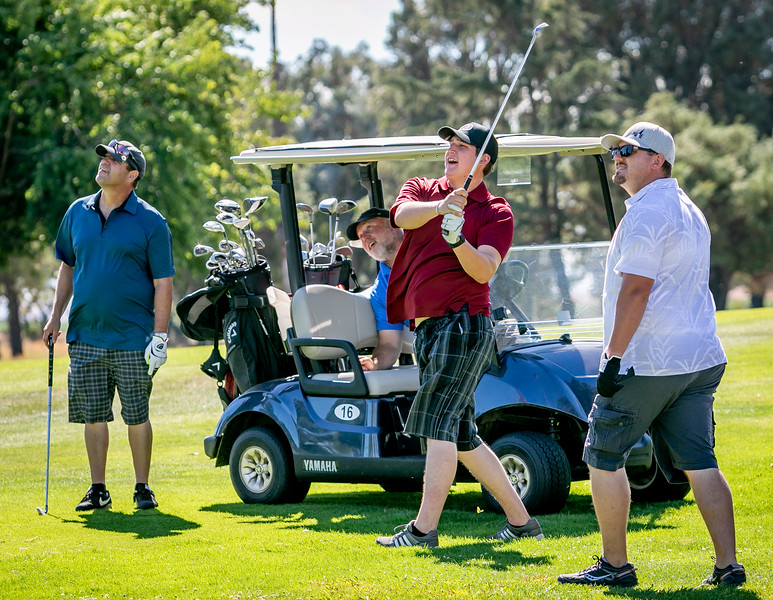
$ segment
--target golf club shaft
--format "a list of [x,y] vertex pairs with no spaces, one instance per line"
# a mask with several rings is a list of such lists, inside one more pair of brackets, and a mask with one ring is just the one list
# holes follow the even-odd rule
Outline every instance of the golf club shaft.
[[549,25],[544,22],[535,27],[529,46],[520,63],[510,86],[494,120],[491,125],[486,138],[479,152],[463,187],[467,191],[472,181],[475,172],[481,160],[487,146],[512,92],[539,32]]
[[48,373],[48,404],[47,427],[47,440],[46,463],[46,483],[44,513],[48,513],[49,485],[50,459],[51,416],[52,410],[52,393],[53,371],[54,345],[53,336],[51,334],[48,341],[49,352]]

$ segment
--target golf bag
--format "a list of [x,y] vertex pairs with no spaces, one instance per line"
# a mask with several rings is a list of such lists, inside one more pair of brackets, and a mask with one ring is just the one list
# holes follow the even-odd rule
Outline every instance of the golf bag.
[[[216,379],[221,400],[225,406],[240,393],[261,382],[295,373],[293,360],[286,352],[281,338],[275,309],[270,305],[266,296],[266,289],[272,284],[268,263],[264,260],[250,270],[230,272],[214,272],[207,279],[207,286],[188,295],[179,302],[176,307],[183,333],[192,339],[199,341],[212,340],[214,344],[212,354],[201,366],[202,371]],[[220,355],[219,339],[224,339],[226,343],[226,359]]]
[[223,319],[223,329],[227,352],[226,359],[234,375],[238,388],[242,392],[259,383],[288,375],[295,372],[293,359],[286,353],[281,337],[276,311],[269,303],[266,290],[272,283],[268,264],[264,262],[247,271],[224,274],[223,278],[229,282],[229,310]]
[[340,287],[345,290],[355,292],[360,291],[360,287],[350,259],[340,256],[336,256],[336,260],[330,265],[328,255],[322,255],[305,261],[304,266],[305,278],[306,284],[319,284],[330,285]]

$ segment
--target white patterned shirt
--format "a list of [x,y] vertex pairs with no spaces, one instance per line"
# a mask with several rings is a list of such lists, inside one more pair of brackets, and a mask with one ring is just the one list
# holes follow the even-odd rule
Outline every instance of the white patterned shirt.
[[603,302],[605,348],[613,329],[616,305],[624,273],[646,277],[654,282],[643,317],[622,358],[621,374],[633,365],[636,376],[665,376],[698,372],[728,362],[716,332],[715,305],[708,286],[710,254],[710,232],[703,213],[678,186],[676,178],[654,180],[626,201],[626,212],[613,236],[607,257]]

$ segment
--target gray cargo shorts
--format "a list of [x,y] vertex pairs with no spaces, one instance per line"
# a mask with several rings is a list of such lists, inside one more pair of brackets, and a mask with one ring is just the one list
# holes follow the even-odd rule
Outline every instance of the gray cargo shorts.
[[606,471],[615,471],[623,467],[632,447],[648,430],[653,440],[656,460],[669,481],[682,479],[678,471],[716,468],[713,409],[714,395],[724,373],[725,364],[694,373],[669,376],[633,376],[623,381],[623,388],[610,399],[597,394],[589,415],[589,429],[584,446],[583,459],[589,466]]

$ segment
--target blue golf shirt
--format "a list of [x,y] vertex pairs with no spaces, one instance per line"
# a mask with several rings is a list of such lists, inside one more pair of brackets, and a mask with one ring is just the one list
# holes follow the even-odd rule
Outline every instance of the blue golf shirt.
[[387,320],[387,310],[386,306],[387,296],[387,288],[391,270],[386,264],[379,262],[377,278],[369,290],[369,298],[375,316],[378,331],[385,330],[401,330],[405,326],[409,326],[408,322],[393,324]]
[[101,190],[96,194],[78,199],[68,209],[59,227],[55,245],[56,257],[73,269],[73,295],[67,334],[67,343],[77,340],[101,348],[127,350],[144,350],[151,338],[154,326],[154,280],[173,276],[175,272],[172,253],[171,234],[165,219],[158,211],[132,192],[122,206],[113,210],[104,222],[98,207]]

